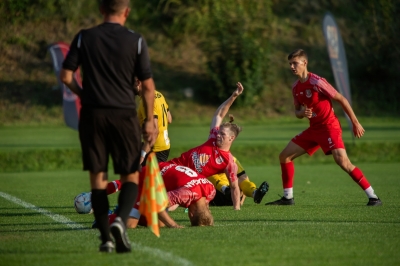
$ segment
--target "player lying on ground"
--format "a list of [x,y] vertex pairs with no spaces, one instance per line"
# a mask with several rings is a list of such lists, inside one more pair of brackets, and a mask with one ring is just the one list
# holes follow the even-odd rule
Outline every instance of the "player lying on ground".
[[[242,93],[244,89],[241,83],[237,83],[237,87],[230,97],[218,107],[214,114],[211,124],[210,129],[209,139],[201,145],[194,148],[167,162],[160,162],[159,166],[161,174],[166,184],[167,191],[171,191],[180,188],[177,183],[170,186],[166,177],[171,178],[171,180],[175,180],[174,174],[178,174],[179,169],[185,169],[189,168],[192,172],[184,170],[186,174],[196,174],[200,179],[204,177],[220,173],[226,173],[228,178],[232,196],[234,210],[240,210],[240,193],[237,176],[237,166],[233,159],[233,157],[229,150],[233,142],[236,138],[241,130],[239,126],[230,122],[221,123],[226,115],[230,107],[238,96]],[[204,214],[209,214],[208,201],[199,199],[195,207],[189,208],[189,215],[192,225],[196,225],[196,219]],[[187,195],[182,195],[185,197],[174,201],[170,199],[170,202],[187,202],[187,198],[193,199],[198,199],[200,196],[186,189]],[[201,196],[207,198],[211,200],[209,197]],[[135,216],[131,219],[137,219]],[[135,222],[134,220],[131,225]]]
[[279,155],[282,173],[282,180],[284,192],[284,196],[280,199],[276,201],[267,203],[267,205],[294,205],[293,190],[294,168],[293,160],[298,157],[307,153],[311,155],[321,147],[326,156],[332,154],[335,161],[364,191],[369,199],[367,206],[377,206],[383,204],[374,191],[367,179],[359,168],[353,165],[348,158],[342,138],[342,131],[340,123],[338,119],[334,113],[331,98],[339,103],[352,122],[354,136],[358,138],[362,137],[365,131],[357,119],[347,99],[338,92],[324,79],[312,73],[307,70],[308,59],[306,54],[301,48],[291,53],[288,57],[290,67],[293,73],[298,79],[292,87],[296,117],[300,119],[307,117],[310,123],[310,127],[293,138]]
[[[216,191],[212,183],[205,177],[196,173],[196,172],[187,167],[170,164],[161,170],[161,172],[169,200],[168,210],[173,210],[180,206],[188,209],[189,220],[191,221],[191,226],[208,226],[213,225],[213,217],[208,207],[210,201],[214,198]],[[147,222],[144,216],[139,213],[140,195],[130,213],[126,228],[136,228],[138,225],[147,226]],[[179,228],[180,226],[175,223],[165,210],[159,216],[161,222],[159,226],[163,226]],[[139,189],[138,194],[141,195],[144,182],[146,166],[144,166],[141,172],[139,180]],[[109,222],[112,223],[116,216],[115,214],[109,214]],[[96,222],[94,222],[92,228],[97,227]]]
[[[262,200],[264,196],[268,191],[269,185],[266,181],[262,182],[258,189],[255,184],[249,180],[244,168],[236,157],[233,158],[238,167],[237,176],[240,189],[241,193],[241,199],[240,201],[242,206],[246,197],[250,197],[253,198],[255,203],[259,204]],[[230,192],[229,181],[225,173],[221,173],[208,177],[208,180],[212,182],[215,187],[217,191],[215,198],[210,202],[210,205],[217,206],[232,206],[233,204],[232,198]]]

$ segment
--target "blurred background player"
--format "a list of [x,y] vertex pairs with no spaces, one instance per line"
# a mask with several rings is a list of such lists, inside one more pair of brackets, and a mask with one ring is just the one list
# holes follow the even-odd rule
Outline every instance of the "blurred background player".
[[[262,182],[258,189],[255,184],[256,183],[251,182],[239,160],[234,156],[234,160],[238,167],[237,176],[240,189],[241,193],[241,205],[243,205],[245,198],[248,197],[252,197],[255,203],[259,204],[269,189],[269,185],[266,181]],[[208,180],[212,182],[216,189],[217,190],[215,198],[210,202],[211,205],[218,206],[232,206],[233,204],[229,185],[229,181],[225,173],[221,173],[208,177]]]
[[[147,142],[143,142],[140,161],[142,165],[146,162],[147,154],[151,151],[155,152],[156,157],[159,162],[163,162],[167,161],[170,151],[170,140],[168,134],[168,126],[172,121],[172,116],[169,110],[169,107],[164,96],[160,92],[156,90],[155,92],[154,109],[153,113],[154,121],[155,126],[158,133],[156,140],[152,148]],[[135,88],[135,92],[140,98],[139,102],[138,115],[140,125],[142,126],[146,120],[146,116],[143,99],[141,95],[142,92],[141,83],[138,79],[136,79]],[[107,194],[111,194],[119,191],[121,184],[120,180],[115,180],[107,184]]]
[[343,170],[349,174],[352,178],[365,192],[369,200],[366,206],[378,206],[383,203],[374,192],[367,179],[359,168],[353,165],[348,158],[342,138],[342,131],[340,123],[334,112],[331,99],[335,100],[339,103],[352,122],[354,136],[358,138],[362,137],[365,131],[357,119],[347,99],[338,92],[324,79],[312,73],[307,70],[308,59],[305,51],[301,49],[297,49],[288,56],[289,63],[292,73],[297,76],[298,80],[293,84],[292,89],[296,117],[300,119],[307,117],[310,123],[310,127],[293,138],[279,155],[282,173],[282,179],[284,192],[284,196],[280,199],[266,204],[267,205],[294,205],[293,190],[294,168],[293,160],[298,157],[307,153],[311,155],[321,147],[326,156],[332,154],[335,161]]
[[[151,151],[155,152],[158,162],[163,162],[167,161],[169,156],[170,150],[170,141],[168,133],[168,126],[172,121],[172,116],[170,112],[169,107],[163,94],[158,91],[155,91],[154,110],[154,120],[155,126],[158,131],[158,136],[154,144],[151,148],[145,141],[142,148],[142,161],[145,162],[146,154]],[[143,125],[146,120],[146,115],[142,97],[141,96],[141,82],[137,80],[136,88],[140,98],[138,112],[138,116],[140,125]]]

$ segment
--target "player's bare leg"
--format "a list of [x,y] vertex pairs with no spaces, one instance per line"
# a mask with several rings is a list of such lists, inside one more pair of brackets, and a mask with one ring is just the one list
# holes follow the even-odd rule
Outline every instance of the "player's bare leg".
[[348,157],[345,149],[335,149],[331,151],[336,163],[346,172],[350,175],[355,182],[363,189],[369,199],[367,206],[378,206],[382,205],[382,202],[374,192],[373,188],[370,185],[367,179],[359,168],[353,165],[350,161]]

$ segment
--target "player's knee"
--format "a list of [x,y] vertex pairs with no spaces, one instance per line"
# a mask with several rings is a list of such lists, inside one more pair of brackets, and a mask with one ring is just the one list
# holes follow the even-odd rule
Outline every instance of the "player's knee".
[[290,159],[288,155],[285,151],[284,149],[279,155],[279,159],[281,163],[286,163],[290,161]]

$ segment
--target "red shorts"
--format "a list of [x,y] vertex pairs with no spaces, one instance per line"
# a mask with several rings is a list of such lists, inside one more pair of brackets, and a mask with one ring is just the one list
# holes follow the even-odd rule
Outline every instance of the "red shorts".
[[321,147],[325,155],[330,155],[332,150],[341,148],[345,149],[344,143],[342,139],[342,129],[317,129],[309,128],[295,136],[291,141],[298,145],[302,148],[310,155],[314,153]]

